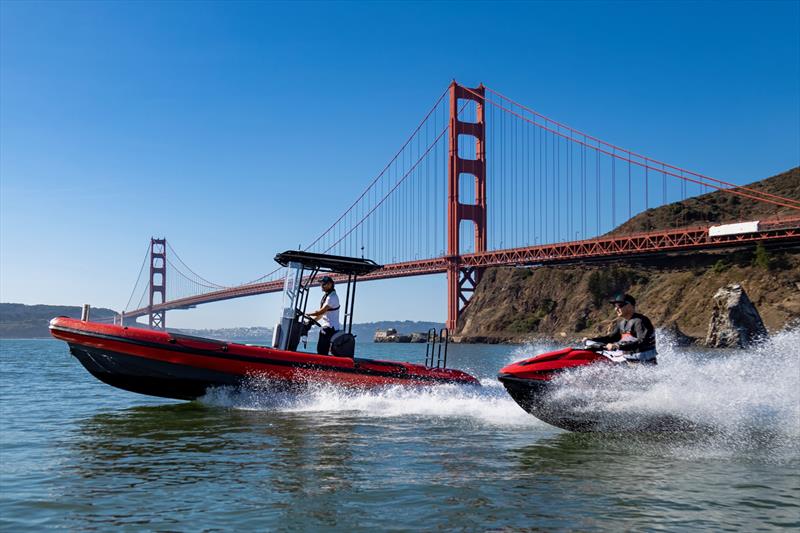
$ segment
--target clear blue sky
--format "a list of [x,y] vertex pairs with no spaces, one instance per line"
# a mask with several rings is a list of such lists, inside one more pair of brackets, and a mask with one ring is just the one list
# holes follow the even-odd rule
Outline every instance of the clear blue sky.
[[[0,300],[7,302],[91,305],[122,309],[128,298],[150,237],[165,235],[184,260],[202,276],[225,285],[247,281],[273,269],[274,252],[306,242],[335,219],[391,157],[452,78],[468,86],[482,82],[547,115],[621,146],[734,183],[752,182],[800,164],[800,2],[657,2],[468,3],[40,2],[1,1],[0,6]],[[387,319],[445,320],[445,278],[437,276],[363,284],[356,321]],[[203,327],[272,324],[277,318],[278,297],[269,295],[167,314],[169,326]]]

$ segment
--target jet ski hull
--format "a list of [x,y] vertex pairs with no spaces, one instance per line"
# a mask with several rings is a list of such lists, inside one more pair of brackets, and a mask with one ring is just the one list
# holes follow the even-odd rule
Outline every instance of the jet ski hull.
[[174,399],[193,400],[205,395],[209,388],[226,386],[241,387],[253,380],[266,381],[273,387],[297,389],[316,384],[324,384],[360,388],[370,388],[390,385],[479,384],[473,376],[454,369],[431,368],[418,364],[319,355],[300,352],[288,352],[267,347],[246,345],[146,329],[93,323],[62,317],[51,320],[50,331],[55,338],[66,341],[73,356],[94,376],[102,382],[127,391]]
[[560,374],[583,366],[602,364],[616,364],[600,354],[590,351],[567,348],[562,350],[547,353],[509,365],[500,370],[498,378],[512,398],[527,412],[546,423],[572,432],[660,432],[687,431],[697,429],[696,423],[668,414],[657,414],[645,412],[604,410],[602,406],[591,405],[586,401],[560,397],[558,393],[561,385],[557,378]]
[[546,423],[565,430],[576,432],[591,432],[596,430],[597,421],[575,412],[566,411],[553,403],[550,394],[553,388],[550,381],[530,379],[521,379],[501,374],[498,378],[504,386],[511,397],[527,412]]

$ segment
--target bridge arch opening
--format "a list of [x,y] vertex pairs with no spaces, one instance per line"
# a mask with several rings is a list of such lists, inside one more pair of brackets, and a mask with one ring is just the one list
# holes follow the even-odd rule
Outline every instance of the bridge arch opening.
[[461,220],[459,224],[459,252],[462,254],[471,254],[476,252],[477,225],[471,220]]
[[462,122],[474,124],[478,122],[478,104],[477,100],[470,98],[457,98],[456,103],[458,114],[458,120]]
[[469,173],[460,173],[459,176],[458,201],[462,204],[475,205],[477,200],[476,198],[477,180],[473,174]]
[[458,154],[461,159],[474,161],[478,159],[477,146],[478,139],[473,134],[458,134]]

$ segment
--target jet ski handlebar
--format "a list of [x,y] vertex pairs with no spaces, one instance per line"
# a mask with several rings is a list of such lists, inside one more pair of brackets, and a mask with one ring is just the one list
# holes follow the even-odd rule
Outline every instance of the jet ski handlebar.
[[587,339],[584,343],[583,349],[594,351],[600,351],[605,350],[605,344],[595,341]]
[[584,347],[583,349],[599,353],[599,354],[616,363],[624,362],[625,358],[622,352],[618,350],[607,350],[606,346],[605,344],[587,339],[584,343]]

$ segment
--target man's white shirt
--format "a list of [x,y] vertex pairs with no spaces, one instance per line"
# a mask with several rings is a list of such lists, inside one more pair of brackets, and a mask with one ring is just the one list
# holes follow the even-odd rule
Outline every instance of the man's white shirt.
[[340,306],[338,296],[334,290],[326,295],[321,304],[321,307],[328,306],[337,309],[328,311],[318,320],[322,327],[331,327],[337,331],[341,329],[341,325],[339,321],[339,308]]

